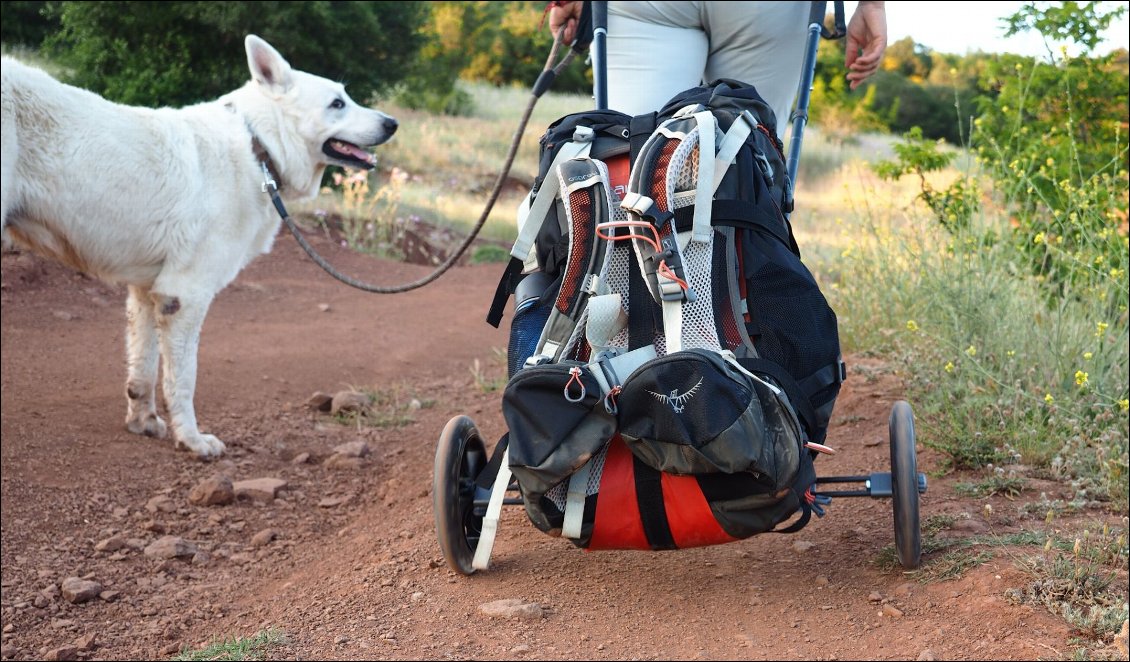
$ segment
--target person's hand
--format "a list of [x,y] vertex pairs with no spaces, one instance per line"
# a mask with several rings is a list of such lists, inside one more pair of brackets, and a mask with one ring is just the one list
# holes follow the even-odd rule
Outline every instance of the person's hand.
[[876,72],[881,64],[887,43],[887,32],[884,2],[861,0],[847,27],[846,56],[847,78],[850,83],[850,89],[854,90],[867,78]]
[[577,24],[583,10],[583,3],[578,0],[551,3],[549,10],[549,29],[552,35],[556,36],[564,25],[565,30],[563,44],[570,44],[575,40]]

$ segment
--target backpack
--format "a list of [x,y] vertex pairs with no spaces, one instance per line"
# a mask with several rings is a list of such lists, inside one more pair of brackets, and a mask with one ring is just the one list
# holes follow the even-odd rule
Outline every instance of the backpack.
[[[608,110],[570,114],[551,124],[540,140],[539,174],[518,212],[519,233],[486,320],[498,327],[511,294],[515,299],[508,351],[509,380],[501,404],[508,429],[477,484],[485,488],[516,478],[528,517],[541,531],[569,538],[580,547],[666,549],[727,542],[768,531],[797,531],[825,501],[813,495],[815,454],[822,451],[829,418],[846,371],[840,353],[836,317],[803,262],[789,223],[794,198],[772,110],[750,85],[720,79],[677,95],[657,113],[634,117]],[[800,511],[802,517],[785,529],[774,528]]]

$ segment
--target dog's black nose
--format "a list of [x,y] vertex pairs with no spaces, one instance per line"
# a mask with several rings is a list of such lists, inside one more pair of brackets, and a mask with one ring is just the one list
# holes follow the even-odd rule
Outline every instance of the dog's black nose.
[[390,136],[395,133],[398,127],[398,121],[392,118],[385,118],[383,121],[383,128],[386,134]]

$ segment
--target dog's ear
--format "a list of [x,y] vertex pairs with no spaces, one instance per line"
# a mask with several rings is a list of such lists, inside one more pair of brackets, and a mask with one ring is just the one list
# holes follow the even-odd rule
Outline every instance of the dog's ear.
[[265,87],[279,93],[287,91],[291,84],[291,68],[288,62],[268,43],[255,35],[248,35],[245,39],[245,46],[248,59],[248,64],[253,80]]

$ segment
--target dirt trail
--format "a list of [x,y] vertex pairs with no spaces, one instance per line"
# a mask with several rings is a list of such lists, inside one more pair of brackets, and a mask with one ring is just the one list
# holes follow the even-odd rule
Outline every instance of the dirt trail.
[[[498,393],[485,387],[502,379],[507,334],[483,323],[500,266],[459,267],[432,285],[407,295],[375,296],[353,291],[324,275],[284,233],[270,255],[259,258],[217,299],[204,326],[196,403],[202,429],[223,438],[230,450],[220,462],[202,463],[166,442],[136,437],[124,431],[124,293],[28,255],[4,254],[2,300],[2,617],[4,658],[158,659],[221,635],[248,636],[271,625],[284,631],[290,642],[271,655],[299,659],[1029,659],[1067,656],[1071,633],[1062,620],[1040,609],[1008,603],[1003,590],[1026,583],[1007,552],[955,580],[923,583],[875,561],[893,539],[890,501],[839,498],[826,516],[796,535],[767,535],[716,547],[662,553],[582,551],[533,529],[520,509],[506,509],[491,571],[464,578],[446,569],[434,534],[430,490],[436,439],[451,416],[469,414],[490,444],[503,432]],[[901,393],[898,380],[877,361],[848,357],[852,375],[839,401],[828,443],[841,452],[818,463],[820,474],[886,471],[887,416]],[[346,426],[305,406],[312,392],[368,388],[395,402],[421,405],[397,410],[412,419],[399,427]],[[943,536],[1002,533],[1013,529],[984,522],[981,501],[955,495],[952,478],[932,479],[922,517],[950,513],[958,523]],[[272,502],[242,500],[224,506],[196,506],[187,499],[194,485],[219,472],[238,480],[272,477],[288,482]],[[335,251],[320,237],[311,237],[345,271],[387,285],[421,277],[428,269]],[[493,619],[479,611],[482,604],[509,597],[542,606],[539,619]],[[152,558],[142,550],[168,534],[182,538],[199,551],[186,559]],[[99,583],[102,596],[74,605],[59,590],[70,576]],[[335,446],[363,440],[373,452],[359,459],[329,462]],[[920,469],[931,471],[939,459],[920,447]],[[1016,512],[1016,503],[992,501],[999,512]]]

